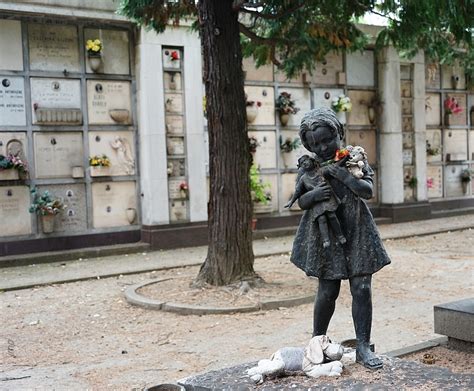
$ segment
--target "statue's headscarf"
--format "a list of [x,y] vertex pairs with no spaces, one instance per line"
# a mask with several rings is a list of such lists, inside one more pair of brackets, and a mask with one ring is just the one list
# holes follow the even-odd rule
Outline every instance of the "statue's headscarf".
[[314,109],[306,113],[302,119],[299,132],[299,135],[302,143],[306,149],[310,150],[308,145],[306,136],[306,132],[314,130],[319,127],[325,126],[329,128],[338,135],[341,140],[343,139],[344,135],[344,128],[338,119],[335,113],[332,109],[326,108],[320,108]]

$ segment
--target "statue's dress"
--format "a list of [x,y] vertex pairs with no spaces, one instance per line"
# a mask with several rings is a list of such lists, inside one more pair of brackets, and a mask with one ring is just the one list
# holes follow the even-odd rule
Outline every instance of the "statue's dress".
[[[296,235],[291,256],[291,261],[308,275],[324,279],[333,280],[346,279],[357,276],[372,274],[391,262],[385,250],[371,213],[365,201],[352,192],[349,188],[337,179],[330,177],[328,182],[341,202],[337,210],[336,214],[347,242],[343,247],[330,230],[331,244],[329,253],[333,254],[328,258],[328,252],[322,247],[322,238],[311,208],[304,211]],[[373,171],[366,161],[362,169],[364,174],[362,179],[372,183]]]

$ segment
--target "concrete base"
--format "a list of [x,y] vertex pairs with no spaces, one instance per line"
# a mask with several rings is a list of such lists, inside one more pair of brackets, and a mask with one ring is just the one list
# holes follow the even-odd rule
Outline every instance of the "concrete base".
[[417,202],[413,203],[393,204],[384,204],[379,207],[380,216],[383,217],[390,218],[393,223],[405,222],[407,221],[427,219],[431,218],[431,206],[429,202]]

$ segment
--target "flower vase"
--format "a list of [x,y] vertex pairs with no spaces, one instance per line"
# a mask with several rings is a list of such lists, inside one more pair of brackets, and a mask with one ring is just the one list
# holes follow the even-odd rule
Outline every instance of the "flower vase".
[[99,55],[90,55],[88,56],[89,64],[90,69],[94,72],[98,72],[100,68],[102,65],[102,57],[99,53]]
[[134,208],[128,208],[127,207],[126,212],[127,221],[132,225],[136,218],[136,209]]
[[253,106],[246,106],[246,112],[247,122],[250,123],[254,122],[258,114],[258,110],[257,107]]
[[458,89],[460,78],[460,76],[458,75],[453,75],[451,78],[452,85],[452,89],[456,90],[457,89]]
[[0,169],[0,181],[3,180],[19,180],[19,173],[17,169],[11,168],[9,169]]
[[92,177],[107,176],[111,176],[110,167],[106,166],[91,166],[90,169],[90,176]]
[[282,155],[282,161],[285,169],[292,168],[292,154],[287,152],[284,152],[280,155]]
[[185,199],[189,198],[188,197],[188,193],[187,190],[183,189],[180,189],[180,198]]
[[376,115],[375,108],[373,107],[368,107],[368,117],[370,124],[374,125],[376,121]]
[[444,118],[444,125],[446,126],[450,126],[450,118],[451,114],[445,113]]
[[462,181],[462,187],[463,195],[467,195],[468,193],[468,189],[470,182],[471,181]]
[[55,214],[48,214],[46,215],[42,215],[41,217],[42,229],[43,233],[47,234],[50,233],[54,232]]
[[344,125],[345,123],[346,125],[346,112],[340,111],[338,112],[336,112],[336,116],[340,123]]
[[289,120],[289,114],[283,113],[282,115],[281,113],[279,117],[280,121],[280,122],[282,126],[286,126],[288,124]]

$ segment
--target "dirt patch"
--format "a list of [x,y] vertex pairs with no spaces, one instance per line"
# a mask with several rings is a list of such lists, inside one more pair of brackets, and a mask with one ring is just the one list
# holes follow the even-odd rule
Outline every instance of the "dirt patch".
[[464,351],[453,349],[446,346],[439,346],[404,356],[403,359],[417,362],[425,365],[443,367],[448,369],[455,373],[470,374],[474,374],[474,354]]
[[314,295],[315,291],[316,280],[306,276],[292,265],[288,254],[274,257],[258,258],[255,264],[255,269],[264,282],[259,282],[255,285],[238,284],[222,287],[207,286],[198,288],[191,286],[198,272],[198,267],[188,267],[182,276],[144,286],[136,292],[151,299],[182,304],[221,308],[247,306],[255,305],[270,300],[279,300]]

